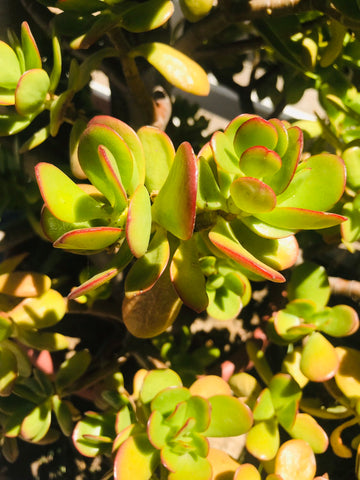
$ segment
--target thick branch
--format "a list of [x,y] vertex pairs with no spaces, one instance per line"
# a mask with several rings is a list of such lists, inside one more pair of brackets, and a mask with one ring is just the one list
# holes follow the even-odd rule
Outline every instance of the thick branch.
[[331,289],[333,294],[345,296],[350,298],[355,301],[360,300],[360,282],[355,280],[348,280],[343,278],[337,277],[329,277],[329,281]]

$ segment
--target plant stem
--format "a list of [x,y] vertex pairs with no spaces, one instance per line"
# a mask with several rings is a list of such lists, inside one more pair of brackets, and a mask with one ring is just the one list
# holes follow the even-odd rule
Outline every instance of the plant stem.
[[342,295],[350,298],[355,301],[360,300],[360,282],[355,280],[348,280],[343,278],[337,277],[329,277],[329,281],[332,293],[338,295]]
[[135,60],[128,55],[130,48],[122,32],[121,28],[115,27],[107,33],[109,38],[118,52],[126,82],[131,92],[134,99],[139,106],[144,117],[143,124],[152,124],[154,121],[154,107],[153,100],[146,87],[139,73]]

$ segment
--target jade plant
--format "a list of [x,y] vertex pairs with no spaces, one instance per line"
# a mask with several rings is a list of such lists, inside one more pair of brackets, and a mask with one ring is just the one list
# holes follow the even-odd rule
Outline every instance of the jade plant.
[[[153,0],[137,1],[115,0],[5,0],[0,33],[0,449],[9,478],[85,478],[157,480],[275,480],[322,480],[343,477],[360,479],[359,416],[360,409],[358,244],[360,239],[359,60],[360,2],[314,1]],[[239,112],[214,129],[191,102],[214,92],[217,82],[239,97]],[[298,101],[310,89],[316,92],[321,108],[311,119],[294,118],[285,107]],[[111,93],[104,99],[95,84],[100,75]],[[257,101],[268,98],[271,111],[258,109]],[[31,451],[32,465],[22,460]],[[181,91],[194,96],[185,100]]]

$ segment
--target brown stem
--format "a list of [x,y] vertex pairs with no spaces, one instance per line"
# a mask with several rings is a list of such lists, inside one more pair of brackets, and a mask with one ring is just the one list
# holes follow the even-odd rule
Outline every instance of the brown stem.
[[148,124],[152,124],[154,121],[154,105],[153,100],[146,87],[139,73],[135,60],[128,55],[129,51],[129,46],[120,28],[116,27],[108,32],[108,37],[118,51],[124,75],[128,86],[143,115],[144,119],[143,123]]
[[346,296],[350,298],[355,301],[360,300],[360,281],[352,280],[348,280],[343,278],[337,277],[329,277],[329,281],[331,289],[333,294]]

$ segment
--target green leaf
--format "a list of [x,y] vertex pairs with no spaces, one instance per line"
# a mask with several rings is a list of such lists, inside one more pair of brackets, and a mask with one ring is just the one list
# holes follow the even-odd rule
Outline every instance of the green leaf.
[[166,423],[162,414],[158,410],[154,410],[151,414],[147,423],[147,434],[150,441],[153,447],[160,450],[167,444],[167,440],[171,437],[172,430],[171,426]]
[[164,271],[168,263],[170,252],[169,241],[168,243],[166,232],[159,228],[155,233],[150,242],[149,247],[146,253],[136,261],[127,274],[125,282],[125,288],[126,296],[130,297],[138,295],[152,288]]
[[209,303],[207,307],[207,314],[216,319],[225,321],[230,320],[236,318],[239,314],[243,306],[242,300],[240,296],[236,293],[230,290],[224,285],[219,288],[215,289],[211,289],[207,288],[207,292],[209,300]]
[[75,90],[69,89],[63,92],[56,98],[51,102],[50,111],[50,132],[51,136],[55,137],[58,133],[60,126],[64,122],[66,114],[70,106],[74,96]]
[[151,401],[151,411],[158,410],[163,416],[168,415],[174,410],[179,403],[187,400],[191,397],[191,393],[187,388],[180,386],[169,386],[160,391]]
[[53,244],[54,247],[72,251],[79,254],[87,254],[96,253],[103,250],[117,242],[123,232],[122,229],[111,227],[94,227],[90,228],[87,228],[75,230],[66,233],[56,240]]
[[280,120],[276,118],[272,118],[268,122],[274,126],[277,132],[278,136],[278,140],[275,149],[274,149],[277,154],[281,157],[284,155],[288,148],[290,139],[289,138],[288,128],[286,127],[285,123]]
[[185,304],[197,312],[205,310],[208,304],[208,299],[205,286],[205,278],[202,272],[199,262],[196,241],[194,237],[186,241],[180,241],[180,244],[173,256],[170,267],[170,273],[171,279],[179,296]]
[[347,347],[336,347],[336,353],[339,360],[339,367],[335,375],[335,380],[338,387],[347,398],[352,399],[360,398],[360,351],[354,348]]
[[271,212],[263,213],[257,213],[256,217],[264,222],[281,229],[290,229],[296,232],[299,230],[313,230],[331,227],[339,224],[345,221],[346,217],[336,214],[326,212],[322,212],[294,207],[288,207],[276,206]]
[[260,394],[256,401],[256,403],[253,409],[253,417],[255,421],[260,421],[269,420],[275,416],[275,411],[271,395],[269,388],[265,388]]
[[170,387],[182,387],[182,383],[181,379],[178,374],[174,371],[170,369],[160,369],[158,370],[152,370],[147,373],[144,379],[141,390],[140,394],[140,398],[143,404],[147,404],[151,402],[159,393],[166,389]]
[[227,135],[220,131],[216,131],[213,135],[210,142],[216,164],[221,169],[231,174],[240,174],[239,160],[240,156],[236,154],[233,146]]
[[105,214],[102,210],[102,204],[96,201],[93,197],[86,193],[58,168],[51,164],[42,162],[36,165],[35,170],[36,176],[42,197],[47,207],[53,215],[63,221],[71,223],[88,220],[96,218],[102,218]]
[[9,136],[18,133],[26,128],[32,121],[35,115],[31,115],[24,118],[22,115],[10,113],[11,114],[4,114],[0,115],[0,136]]
[[146,165],[145,184],[150,193],[157,193],[162,187],[165,182],[168,175],[175,156],[175,149],[169,137],[162,131],[156,127],[148,126],[144,126],[139,129],[137,133],[143,147],[146,160]]
[[71,231],[78,229],[91,227],[91,222],[89,221],[72,223],[64,222],[53,215],[48,208],[44,205],[41,212],[41,226],[46,237],[52,242],[56,241],[59,238],[64,234]]
[[342,214],[346,216],[347,220],[341,224],[341,232],[343,241],[348,244],[356,241],[360,236],[360,208],[357,207],[357,203],[360,202],[360,195],[358,195],[353,202],[348,202],[343,205]]
[[330,286],[325,268],[311,262],[305,262],[294,268],[288,285],[288,297],[290,301],[297,299],[311,300],[315,303],[318,309],[320,309],[326,306],[330,297]]
[[358,190],[360,187],[360,146],[354,146],[349,148],[348,148],[342,152],[342,157],[344,161],[346,169],[346,179],[347,185],[349,185],[351,189]]
[[29,26],[27,22],[24,21],[21,25],[21,44],[25,59],[25,64],[26,70],[37,69],[41,69],[42,65],[41,56]]
[[51,279],[46,275],[35,272],[15,271],[17,272],[13,272],[0,274],[0,293],[17,297],[35,297],[43,294],[51,287]]
[[207,210],[211,210],[226,209],[226,201],[215,178],[209,163],[201,155],[198,161],[198,186],[196,204],[198,209]]
[[209,239],[215,246],[232,259],[240,264],[247,269],[256,274],[273,281],[278,282],[284,282],[284,277],[273,269],[256,258],[241,245],[235,236],[229,224],[223,219],[219,218],[216,226],[211,229],[209,233]]
[[78,149],[78,154],[81,167],[93,185],[109,199],[110,203],[114,203],[114,195],[112,185],[108,183],[108,176],[104,170],[104,166],[99,162],[98,149],[101,144],[105,148],[112,154],[109,158],[112,168],[120,178],[126,192],[131,194],[133,190],[132,181],[134,165],[133,157],[129,148],[120,135],[114,130],[106,125],[99,124],[95,123],[88,126],[81,136]]
[[[332,207],[341,197],[345,188],[346,174],[344,164],[341,158],[335,155],[325,153],[312,156],[300,164],[289,186],[282,194],[278,196],[278,205],[282,207],[290,207],[322,211],[326,211]],[[324,181],[324,176],[326,176],[327,182]]]
[[82,350],[74,353],[71,357],[67,359],[60,365],[59,369],[56,374],[55,383],[57,391],[60,392],[64,391],[65,389],[73,384],[85,373],[89,366],[91,362],[91,356],[88,350]]
[[72,439],[77,450],[83,455],[87,457],[93,457],[104,454],[111,455],[111,439],[115,437],[115,432],[114,428],[115,422],[115,415],[112,413],[106,413],[100,414],[92,412],[86,412],[84,417],[77,423],[73,431]]
[[14,105],[15,103],[15,96],[13,91],[5,88],[1,88],[0,86],[0,105],[6,105],[4,106]]
[[194,476],[198,480],[210,480],[212,472],[210,464],[207,459],[187,452],[182,453],[178,453],[166,447],[162,452],[161,458],[162,462],[170,471],[168,478],[170,480],[181,480],[190,476]]
[[116,167],[116,163],[115,159],[110,151],[105,147],[99,144],[98,150],[99,162],[103,169],[105,179],[106,178],[108,187],[110,187],[111,191],[111,194],[109,190],[107,197],[109,201],[115,212],[121,213],[125,209],[127,205],[127,196],[124,187],[123,187],[119,173]]
[[7,44],[3,41],[0,40],[0,86],[6,89],[15,89],[18,81],[21,75],[20,65],[17,56],[13,49]]
[[81,284],[80,286],[72,288],[70,293],[67,298],[71,300],[75,299],[92,291],[98,288],[108,282],[113,278],[119,273],[119,268],[111,268],[97,274],[93,276],[89,279]]
[[31,330],[27,330],[23,329],[18,331],[18,337],[21,342],[30,347],[39,350],[47,350],[51,352],[65,349],[69,347],[68,339],[60,333],[52,332],[40,332]]
[[16,343],[9,339],[5,339],[1,341],[2,347],[7,350],[11,352],[15,356],[17,365],[17,371],[20,376],[26,378],[30,376],[32,372],[32,365],[28,356],[24,351],[25,350]]
[[55,290],[51,289],[36,298],[27,298],[10,311],[11,318],[15,323],[18,326],[22,328],[34,328],[39,329],[52,326],[58,323],[63,317],[66,311],[66,304],[60,293]]
[[351,335],[357,331],[359,327],[359,318],[357,312],[351,307],[347,305],[336,305],[330,309],[330,317],[327,322],[321,325],[321,330],[325,333],[334,337],[342,337],[346,336]]
[[60,41],[59,40],[55,33],[53,29],[52,36],[53,67],[50,74],[50,80],[49,93],[54,93],[55,92],[60,80],[62,67],[62,58]]
[[121,16],[121,27],[131,32],[138,33],[146,32],[160,27],[167,22],[174,12],[174,6],[172,2],[168,0],[148,0],[125,11]]
[[255,117],[249,119],[240,126],[237,131],[234,138],[234,149],[239,158],[240,158],[246,149],[256,146],[262,146],[270,150],[274,150],[278,141],[278,136],[276,128],[269,122],[259,117]]
[[313,332],[307,340],[303,348],[300,365],[302,373],[310,380],[316,382],[323,382],[333,377],[337,372],[339,365],[339,359],[335,349],[327,339],[320,332]]
[[260,213],[272,211],[276,205],[276,196],[273,190],[266,184],[256,178],[250,177],[239,177],[231,184],[230,189],[231,196],[236,206],[242,210],[249,213]]
[[148,248],[149,244],[152,223],[151,214],[151,203],[148,191],[144,185],[139,185],[130,199],[127,217],[126,230],[126,236],[130,249],[135,257],[139,258],[145,254]]
[[180,89],[196,95],[208,95],[210,87],[206,72],[195,62],[187,56],[167,44],[157,42],[141,44],[131,49],[130,54],[133,57],[142,56],[151,64],[172,84]]
[[198,181],[198,174],[196,158],[192,149],[189,143],[185,142],[180,145],[177,151],[171,168],[168,176],[163,186],[154,201],[152,209],[153,220],[174,235],[183,240],[188,240],[192,235],[195,223],[197,189]]
[[42,108],[48,92],[50,84],[50,80],[48,75],[45,70],[38,68],[40,69],[35,69],[27,70],[19,79],[15,92],[15,105],[17,112],[21,115],[25,116],[36,113]]
[[299,386],[289,374],[282,373],[278,373],[270,380],[269,387],[273,404],[275,409],[278,420],[285,428],[290,428],[294,423],[302,393]]
[[[233,480],[261,480],[261,478],[260,474],[254,465],[253,465],[249,463],[244,463],[238,467],[233,478]],[[268,478],[267,476],[267,480],[271,480]],[[274,479],[277,480],[281,480],[279,479]]]
[[223,395],[215,395],[208,399],[211,406],[211,419],[209,427],[203,434],[208,437],[227,437],[240,435],[249,431],[253,422],[251,411],[248,406],[243,403],[238,399],[234,397]]
[[73,426],[72,415],[69,407],[67,402],[61,399],[57,394],[52,397],[52,407],[56,417],[57,421],[62,432],[66,436],[70,436],[73,431]]
[[15,356],[11,351],[6,348],[0,348],[0,396],[6,396],[10,395],[13,386],[18,376],[17,360]]
[[281,168],[282,164],[281,158],[274,150],[270,150],[263,146],[253,146],[244,151],[240,158],[240,170],[248,177],[255,177],[262,180],[265,177],[271,177]]
[[30,414],[26,416],[22,422],[21,427],[21,436],[26,440],[31,442],[36,443],[43,439],[48,432],[51,424],[51,404],[50,400],[46,400],[46,401],[39,405],[34,408]]
[[19,150],[19,153],[24,153],[31,150],[35,148],[44,142],[50,135],[50,127],[48,124],[47,126],[42,128],[33,134],[27,141],[22,144]]
[[329,445],[328,437],[324,430],[320,426],[313,417],[306,413],[298,413],[296,416],[295,421],[291,428],[288,431],[291,436],[296,439],[301,439],[305,441],[309,444],[312,449],[314,453],[324,453]]
[[280,437],[276,421],[272,420],[262,421],[255,424],[248,433],[246,439],[246,448],[253,456],[263,461],[271,460],[275,457],[280,445]]

